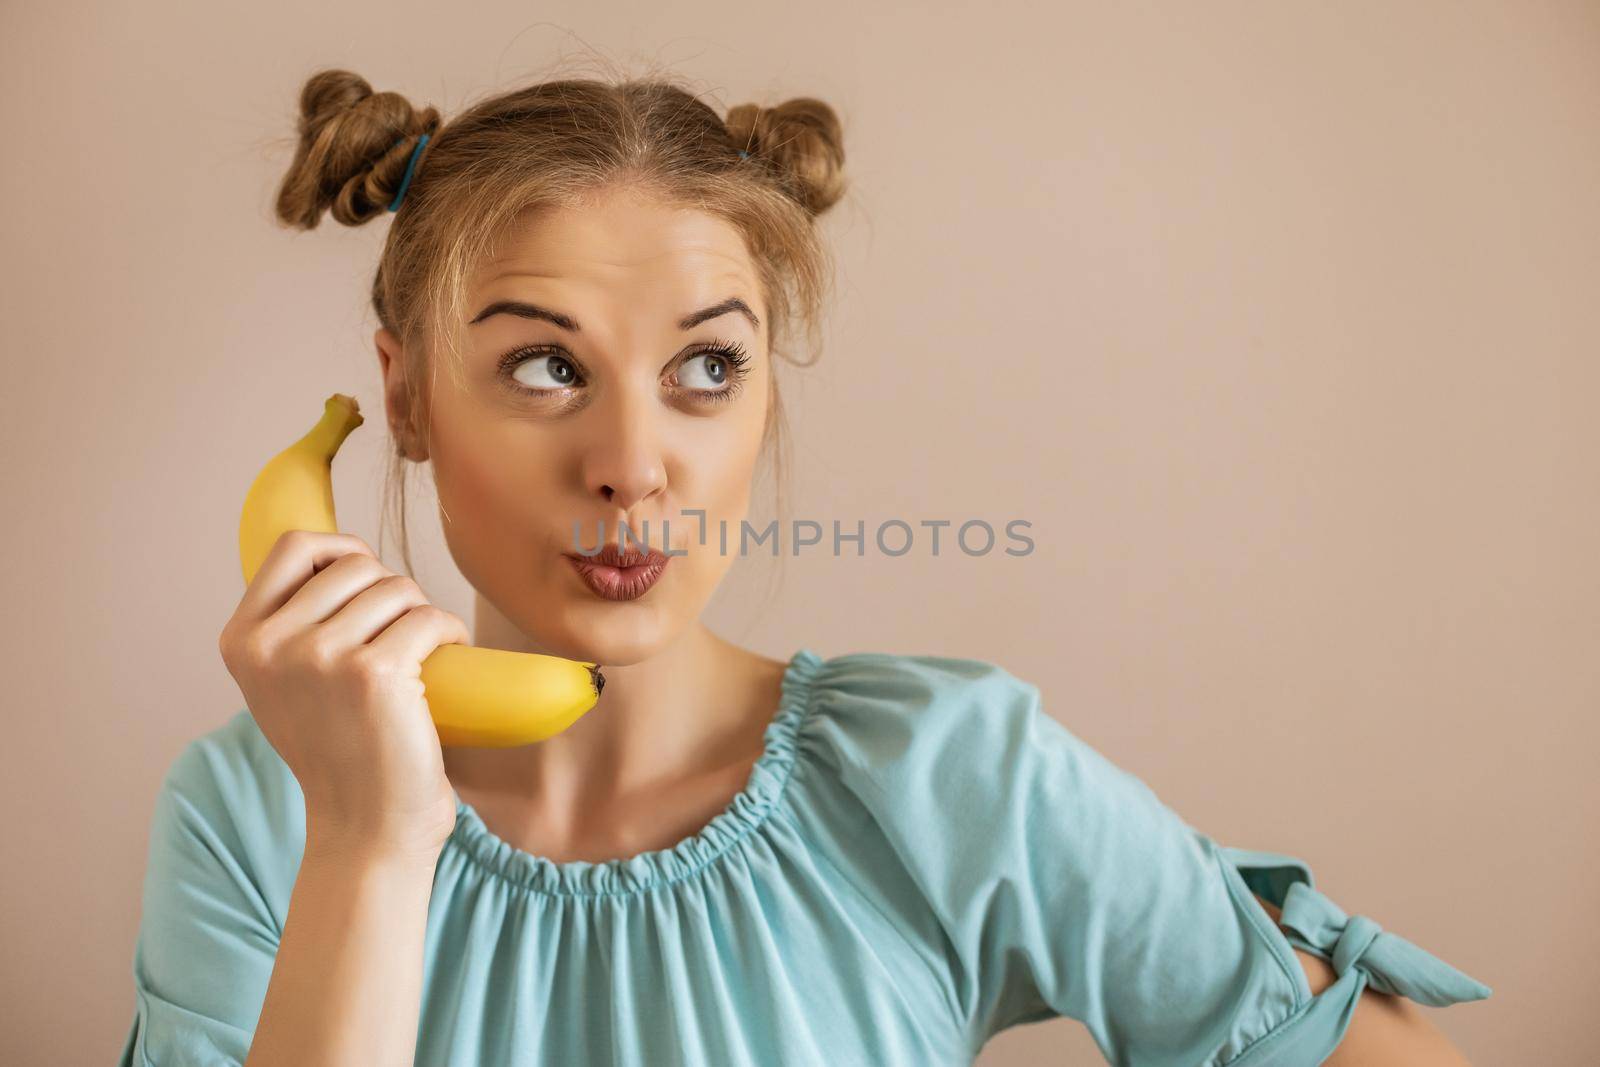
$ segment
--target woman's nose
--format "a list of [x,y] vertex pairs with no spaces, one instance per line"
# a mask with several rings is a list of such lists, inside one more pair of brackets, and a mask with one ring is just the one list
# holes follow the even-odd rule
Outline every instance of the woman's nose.
[[596,410],[595,438],[588,443],[583,460],[585,487],[610,507],[625,512],[631,512],[636,505],[662,490],[665,484],[665,463],[658,432],[647,406],[635,399],[614,395],[597,407],[610,409],[603,413]]
[[649,467],[639,466],[620,471],[612,478],[601,482],[597,488],[598,495],[611,506],[623,512],[631,512],[639,502],[647,499],[660,490],[664,480],[659,476],[660,468],[659,464]]

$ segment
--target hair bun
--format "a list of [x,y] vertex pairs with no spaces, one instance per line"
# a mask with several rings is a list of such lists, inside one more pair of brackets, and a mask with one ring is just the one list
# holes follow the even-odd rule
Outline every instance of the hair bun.
[[843,175],[844,153],[841,122],[833,109],[827,103],[812,97],[795,97],[769,109],[753,103],[730,108],[725,122],[734,145],[771,164],[788,193],[816,217],[842,198],[846,185]]
[[300,92],[299,141],[294,158],[278,190],[275,213],[282,222],[301,229],[314,229],[325,210],[343,225],[358,225],[384,212],[397,191],[418,136],[438,129],[440,113],[432,106],[417,110],[401,93],[375,92],[365,78],[344,69],[326,69],[311,75]]

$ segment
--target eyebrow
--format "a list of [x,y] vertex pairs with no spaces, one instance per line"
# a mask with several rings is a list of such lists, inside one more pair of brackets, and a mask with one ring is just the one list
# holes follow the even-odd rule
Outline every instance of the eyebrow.
[[[579,324],[569,316],[528,302],[512,300],[500,300],[487,305],[468,324],[475,325],[497,314],[508,314],[520,317],[546,321],[570,332],[581,332]],[[678,325],[681,330],[689,330],[705,321],[732,312],[737,312],[745,316],[756,330],[760,330],[760,321],[745,301],[738,297],[731,297],[718,303],[688,314],[679,320]]]

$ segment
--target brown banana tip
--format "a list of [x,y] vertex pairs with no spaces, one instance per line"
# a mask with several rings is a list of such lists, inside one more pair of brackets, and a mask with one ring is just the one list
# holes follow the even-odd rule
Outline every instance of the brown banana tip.
[[358,426],[364,423],[364,416],[360,413],[359,404],[357,398],[349,394],[335,393],[328,398],[327,405],[338,405],[346,409],[347,416],[354,424]]
[[602,694],[605,681],[604,677],[600,670],[599,665],[592,665],[589,668],[597,697]]

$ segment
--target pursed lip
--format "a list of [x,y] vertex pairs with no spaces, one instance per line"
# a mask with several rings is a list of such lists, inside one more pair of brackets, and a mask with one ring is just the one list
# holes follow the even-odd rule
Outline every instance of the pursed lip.
[[595,595],[607,600],[620,601],[637,599],[652,587],[665,569],[670,557],[658,551],[632,548],[625,552],[608,543],[592,556],[572,553],[563,553],[579,576]]
[[570,557],[580,561],[611,567],[627,568],[650,564],[664,563],[669,557],[654,548],[646,549],[640,546],[630,546],[625,552],[614,543],[607,542],[601,546],[598,552],[591,554],[573,552],[565,553]]

